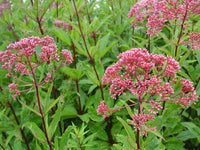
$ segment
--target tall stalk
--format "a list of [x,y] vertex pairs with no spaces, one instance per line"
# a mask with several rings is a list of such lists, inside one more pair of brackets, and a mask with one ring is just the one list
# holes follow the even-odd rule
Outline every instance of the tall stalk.
[[[140,140],[139,139],[140,135],[140,131],[137,127],[137,135],[136,140],[137,146],[137,150],[140,150]],[[141,96],[139,96],[138,101],[138,116],[142,113],[141,102],[142,104]],[[138,123],[139,125],[139,122]]]
[[178,40],[175,48],[175,58],[177,55],[177,50],[180,43],[180,41],[182,34],[184,26],[185,21],[187,16],[188,10],[188,2],[186,2],[186,9],[185,16],[184,14],[183,20],[181,24],[181,30],[179,34]]
[[[87,0],[86,3],[86,10],[89,22],[89,24],[91,24],[91,20],[90,15],[88,9]],[[94,41],[95,46],[97,44],[96,39],[96,35],[95,31],[92,31],[93,36],[92,37]]]
[[102,99],[104,100],[103,90],[103,86],[102,85],[98,74],[96,68],[95,64],[94,59],[90,54],[86,43],[85,37],[82,31],[82,28],[81,28],[79,15],[76,7],[75,0],[73,0],[73,2],[77,18],[78,22],[79,29],[81,34],[82,40],[83,38],[84,45],[86,49],[86,51],[89,57],[90,61],[92,64],[93,68],[95,72],[95,74],[99,82],[99,86],[101,93]]
[[[81,27],[79,15],[77,10],[75,0],[73,0],[74,8],[75,8],[75,12],[77,17],[79,29],[81,34],[81,36],[83,40],[86,51],[89,57],[90,61],[92,64],[93,68],[95,72],[95,74],[99,82],[99,86],[101,94],[102,100],[104,100],[103,87],[101,81],[97,72],[95,64],[94,59],[90,54],[86,43],[85,37],[84,35]],[[112,136],[111,133],[111,127],[110,127],[112,123],[112,118],[108,118],[110,119],[110,122],[107,122],[108,132],[109,137],[109,141],[110,145],[113,145],[114,141]]]
[[[79,83],[78,85],[79,80],[77,79],[75,80],[77,92],[78,97],[79,109],[79,114],[82,114],[81,100],[81,98],[79,90]],[[77,64],[76,55],[75,46],[73,42],[72,43],[73,56],[74,64],[74,68],[77,69]],[[70,21],[72,21],[72,17],[70,14]]]
[[44,121],[45,114],[43,114],[40,101],[39,92],[38,86],[35,74],[35,72],[32,67],[30,62],[30,58],[28,56],[28,63],[30,67],[32,75],[33,75],[34,84],[36,89],[36,93],[37,101],[39,109],[40,114],[41,116],[43,128],[45,134],[46,140],[47,143],[50,149],[51,150],[52,150],[51,141],[49,140],[47,131],[46,127],[45,120]]

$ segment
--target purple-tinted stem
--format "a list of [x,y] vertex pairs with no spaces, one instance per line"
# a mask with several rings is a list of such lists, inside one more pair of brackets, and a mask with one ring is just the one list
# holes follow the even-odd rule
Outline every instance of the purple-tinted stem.
[[[119,0],[120,11],[121,9],[122,11],[122,7],[121,0]],[[121,14],[121,24],[123,24],[123,16]]]
[[110,118],[106,118],[107,125],[108,135],[109,141],[108,141],[111,146],[112,144],[113,146],[114,142],[111,132],[112,124],[112,116],[108,117]]
[[97,78],[99,82],[100,85],[99,86],[101,93],[102,99],[104,100],[103,90],[103,86],[102,85],[98,74],[96,68],[94,61],[94,60],[90,54],[86,43],[85,36],[83,34],[82,29],[80,23],[79,15],[76,7],[75,0],[73,0],[73,2],[77,18],[80,32],[81,32],[82,39],[83,39],[86,50],[87,53],[91,62]]
[[[80,95],[78,82],[79,82],[76,78],[75,83],[76,81],[76,87],[78,96],[79,110],[79,114],[82,114],[81,104],[81,100]],[[76,56],[75,57],[76,53],[75,50],[75,46],[73,42],[72,42],[73,56],[74,61],[74,65],[75,69],[77,69]]]
[[135,29],[134,25],[132,25],[132,47],[134,47],[134,33]]
[[31,0],[31,3],[33,7],[34,2],[33,4],[33,0]]
[[[75,81],[76,85],[77,92],[78,96],[79,110],[79,114],[82,114],[81,102],[81,98],[79,90],[79,85],[78,84],[79,80],[76,79]],[[73,54],[74,66],[76,70],[77,68],[77,64],[76,55],[75,46],[73,42],[72,41],[72,46]],[[70,21],[72,21],[72,17],[70,14]]]
[[[137,150],[140,150],[140,143],[139,139],[140,135],[139,129],[137,127],[137,135],[136,140],[137,146]],[[138,116],[142,113],[141,104],[142,103],[141,96],[139,96],[138,101]],[[139,122],[138,123],[139,125]]]
[[32,67],[30,61],[29,56],[28,58],[28,63],[30,67],[32,75],[33,75],[34,82],[36,90],[36,93],[38,105],[41,116],[43,127],[46,139],[46,141],[49,146],[50,150],[52,150],[51,141],[49,140],[47,131],[45,122],[44,118],[45,116],[42,111],[40,100],[38,86],[36,79],[35,72]]
[[[10,108],[12,113],[14,116],[15,120],[17,123],[17,125],[20,125],[19,121],[13,108],[11,103],[9,102],[7,103]],[[20,128],[20,131],[24,140],[25,143],[28,150],[30,150],[30,148],[26,137],[22,128]]]
[[[90,15],[88,11],[88,6],[86,1],[86,10],[89,22],[89,24],[91,24],[91,20]],[[96,39],[96,34],[94,30],[93,32],[92,32],[95,45],[97,44]]]
[[[4,132],[2,132],[3,137],[6,139],[7,139],[6,133]],[[12,144],[8,143],[10,150],[13,150],[11,145]]]
[[150,53],[150,46],[151,44],[150,35],[147,35],[148,39],[147,51],[148,50]]
[[11,25],[6,21],[5,21],[8,26],[9,29],[11,29],[14,36],[16,40],[16,41],[20,41],[19,40],[16,33]]
[[41,23],[41,19],[37,16],[37,23],[38,23],[41,34],[44,35],[44,31],[43,31]]
[[4,150],[6,149],[0,144],[0,147]]
[[166,101],[164,101],[162,107],[161,115],[162,115],[165,108],[165,105]]
[[114,19],[113,22],[115,26],[116,23],[115,14],[114,10],[113,1],[111,0],[111,6],[113,14]]
[[58,3],[59,5],[58,1],[59,0],[57,0],[56,5],[56,9],[57,19],[58,17]]
[[186,1],[186,11],[181,25],[181,29],[178,39],[177,44],[175,48],[175,58],[177,55],[177,51],[180,41],[182,34],[184,26],[184,23],[186,19],[188,10],[188,4]]

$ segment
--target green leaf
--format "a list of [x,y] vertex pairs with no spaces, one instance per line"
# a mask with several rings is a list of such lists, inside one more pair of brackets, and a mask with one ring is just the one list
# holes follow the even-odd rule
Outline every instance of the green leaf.
[[60,95],[56,100],[52,100],[54,101],[52,102],[48,105],[46,105],[48,106],[44,108],[44,114],[47,114],[49,110],[55,106],[56,104],[56,102],[57,104],[61,97]]
[[102,125],[98,123],[91,122],[87,125],[89,126],[89,130],[93,133],[96,133],[96,136],[100,139],[104,141],[107,141],[108,140],[108,136]]
[[135,146],[136,141],[134,132],[130,126],[121,118],[119,117],[117,117],[117,121],[118,119],[124,127],[127,133],[129,138],[130,138],[130,142],[133,143],[132,147],[133,145],[135,149],[136,148],[136,144]]
[[72,132],[73,127],[72,126],[68,126],[61,138],[60,141],[60,149],[63,150],[67,148],[65,148],[67,145],[68,137],[69,137],[71,130]]
[[36,141],[36,150],[42,150],[39,144],[38,143],[37,139]]
[[182,67],[182,64],[187,58],[190,54],[190,51],[186,51],[188,52],[184,55],[182,56],[181,57],[179,61],[179,63]]
[[149,130],[148,131],[152,133],[158,137],[159,137],[165,141],[166,142],[167,142],[164,138],[158,131],[154,131],[147,127]]
[[98,122],[103,121],[103,119],[101,115],[97,115],[96,109],[92,107],[90,107],[88,111],[88,112],[90,119],[92,119],[94,121]]
[[67,34],[63,31],[65,30],[60,29],[55,27],[53,31],[53,32],[58,38],[64,42],[69,45],[71,45],[71,41]]
[[48,90],[46,94],[45,103],[45,107],[48,107],[50,100],[50,98],[53,86],[53,83],[51,83],[51,84],[48,88]]
[[189,139],[195,138],[195,137],[191,132],[187,130],[188,131],[183,131],[177,135],[177,138],[182,141],[185,141]]
[[49,132],[47,132],[50,139],[52,138],[55,132],[57,127],[60,120],[61,113],[61,109],[59,105],[58,107],[55,114],[53,115],[53,119],[48,129],[46,130]]
[[197,50],[196,52],[196,56],[199,63],[200,63],[200,50]]
[[76,109],[73,105],[67,104],[69,105],[66,105],[62,111],[61,116],[65,117],[66,118],[73,118],[77,116],[78,114]]
[[24,126],[21,127],[26,127],[31,130],[32,133],[34,137],[38,139],[39,141],[44,143],[45,141],[46,143],[46,140],[44,132],[38,127],[36,123],[32,122],[28,122],[22,125]]
[[100,58],[103,58],[108,51],[112,49],[111,48],[119,41],[112,41],[114,42],[110,43],[109,47],[108,45],[102,52],[101,51]]
[[73,78],[71,79],[77,79],[77,80],[81,79],[84,75],[85,73],[83,71],[76,69],[67,67],[63,67],[62,70],[62,72],[70,76],[71,77]]
[[15,131],[11,131],[13,132],[10,132],[8,138],[7,136],[6,141],[5,145],[7,146],[10,141],[15,134]]
[[191,122],[182,122],[181,124],[189,130],[198,140],[200,143],[200,128],[193,123]]
[[27,105],[26,104],[19,100],[20,103],[25,107],[37,115],[41,117],[41,114],[37,111]]

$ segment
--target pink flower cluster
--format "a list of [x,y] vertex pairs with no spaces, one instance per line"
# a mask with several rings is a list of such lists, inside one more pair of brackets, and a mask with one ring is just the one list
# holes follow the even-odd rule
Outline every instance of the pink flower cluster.
[[71,64],[73,59],[70,51],[68,50],[62,50],[61,53],[63,57],[63,59],[62,57],[63,61],[65,61],[69,64],[67,65]]
[[165,23],[170,20],[177,20],[177,19],[181,20],[184,18],[185,14],[187,19],[190,14],[200,14],[200,0],[186,0],[182,3],[181,1],[175,0],[160,0],[162,1],[156,0],[142,0],[133,5],[128,15],[128,17],[134,17],[133,24],[137,25],[138,22],[142,23],[146,17],[147,21],[147,34],[152,35],[158,34],[158,31],[161,31],[164,26]]
[[[2,64],[1,68],[4,69],[8,70],[9,74],[7,74],[7,78],[12,76],[22,82],[27,83],[22,80],[17,78],[18,77],[14,74],[18,72],[22,75],[27,75],[31,73],[35,73],[38,66],[39,67],[43,62],[48,62],[48,65],[51,61],[56,60],[54,61],[59,61],[59,56],[57,53],[57,47],[55,43],[53,38],[48,36],[43,37],[45,38],[33,37],[31,37],[22,39],[18,42],[13,43],[15,44],[11,44],[6,48],[9,49],[3,52],[0,52],[0,61]],[[62,58],[61,63],[56,70],[61,66],[63,62],[68,64],[66,65],[68,65],[72,63],[72,59],[71,52],[68,50],[62,50],[61,55],[62,53],[63,60]],[[10,88],[12,92],[15,91],[15,93],[14,97],[18,95],[19,95],[20,92],[15,89],[18,86],[14,83],[9,85]],[[49,73],[48,73],[42,84],[46,83],[51,78],[51,74]]]
[[[111,84],[110,89],[111,98],[115,99],[122,94],[125,94],[125,90],[130,91],[138,100],[138,105],[141,105],[143,102],[150,103],[151,107],[148,111],[152,114],[156,114],[162,107],[160,102],[166,101],[184,106],[189,106],[191,101],[196,101],[197,99],[196,93],[194,88],[191,82],[187,79],[181,78],[181,88],[176,95],[173,88],[177,81],[176,78],[176,74],[180,68],[178,62],[170,56],[165,57],[165,56],[152,53],[150,54],[146,49],[134,48],[122,53],[118,56],[119,60],[114,64],[106,69],[105,73],[102,79],[103,84],[107,83]],[[133,117],[135,125],[135,128],[138,129],[143,125],[149,120],[153,120],[151,115],[143,114],[141,113]],[[142,100],[144,95],[149,95],[149,100]],[[153,100],[153,95],[162,98],[159,100]],[[143,135],[147,134],[145,128],[143,128]]]
[[147,125],[147,121],[152,120],[154,120],[155,116],[154,118],[154,115],[144,114],[141,114],[137,115],[133,115],[132,118],[133,119],[132,122],[134,126],[135,130],[140,130],[142,127],[142,132],[141,130],[140,135],[148,136],[147,135],[148,128],[152,130],[152,131],[156,131],[156,127],[150,128],[148,124]]
[[[133,94],[138,97],[144,93],[152,95],[156,94],[166,99],[171,95],[175,93],[174,92],[170,82],[163,82],[163,78],[171,77],[176,78],[176,72],[179,71],[179,63],[169,56],[165,57],[162,55],[153,54],[152,52],[150,55],[146,49],[134,48],[119,55],[118,58],[120,58],[118,62],[107,68],[104,75],[102,80],[103,84],[107,83],[111,84],[110,89],[110,93],[114,99],[123,94],[125,89],[127,89]],[[156,75],[151,75],[150,72],[154,69],[156,69]]]
[[189,46],[193,48],[191,49],[195,51],[198,50],[200,47],[200,33],[195,33],[191,32],[190,34],[189,32],[189,40],[184,41],[183,43],[187,46]]
[[98,105],[97,113],[99,116],[102,112],[103,113],[103,117],[104,119],[108,116],[106,115],[107,113],[108,111],[109,113],[109,110],[107,106],[106,104],[105,106],[105,101],[103,101],[105,100],[101,101],[99,107]]
[[195,104],[195,100],[196,101],[198,97],[196,96],[196,92],[193,86],[193,84],[190,80],[182,78],[180,81],[181,81],[181,85],[182,97],[177,98],[180,99],[178,100],[180,101],[176,102],[182,106],[189,106],[192,100]]
[[0,15],[2,15],[4,10],[8,10],[10,7],[10,2],[7,0],[5,0],[1,2],[0,5]]
[[119,111],[123,108],[118,107],[113,109],[109,109],[107,105],[106,105],[104,100],[100,102],[100,106],[99,104],[97,111],[96,109],[98,115],[103,114],[103,117],[104,119],[108,117],[114,112],[117,111]]
[[11,83],[9,86],[10,92],[14,92],[16,93],[12,96],[15,101],[15,97],[18,95],[20,95],[20,91],[18,90],[17,89],[18,84]]
[[60,28],[61,26],[65,31],[68,30],[72,30],[73,28],[71,25],[66,22],[62,20],[55,20],[54,23],[55,26]]

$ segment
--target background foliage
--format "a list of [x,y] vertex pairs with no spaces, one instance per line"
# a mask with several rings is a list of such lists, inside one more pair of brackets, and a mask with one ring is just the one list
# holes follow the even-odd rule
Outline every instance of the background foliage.
[[[131,22],[133,20],[127,16],[131,7],[137,2],[134,0],[76,0],[76,6],[80,21],[80,27],[74,5],[72,0],[49,0],[35,1],[9,0],[9,8],[1,9],[0,24],[0,50],[4,52],[9,44],[24,38],[35,36],[43,37],[47,35],[53,37],[58,48],[58,54],[63,49],[69,49],[76,59],[71,65],[60,68],[55,74],[53,83],[47,83],[39,88],[40,95],[43,111],[46,112],[45,119],[48,135],[52,137],[51,142],[53,149],[58,150],[69,149],[96,150],[110,149],[114,150],[131,149],[136,149],[136,133],[132,125],[130,125],[131,115],[138,109],[134,107],[128,107],[114,113],[107,119],[103,119],[101,115],[97,115],[96,109],[103,98],[102,93],[106,104],[110,107],[123,106],[129,104],[129,98],[135,100],[131,94],[120,96],[117,100],[113,100],[109,94],[109,85],[102,85],[101,80],[104,74],[106,68],[118,60],[117,57],[120,53],[135,47],[138,48],[146,48],[151,52],[158,54],[169,55],[179,61],[181,69],[177,75],[191,80],[196,90],[197,96],[200,95],[200,49],[191,52],[191,48],[180,44],[176,57],[174,52],[180,29],[178,25],[174,33],[173,26],[166,27],[160,32],[158,36],[147,36],[145,22],[135,29]],[[39,112],[34,88],[27,93],[22,94],[15,100],[12,99],[12,95],[9,91],[8,85],[16,80],[15,79],[6,77],[7,71],[0,69],[0,138],[0,149],[11,149],[20,150],[27,149],[21,130],[23,130],[28,142],[30,149],[49,149],[44,135],[41,118],[36,112]],[[177,150],[177,149],[184,150],[188,149],[192,150],[196,150],[200,148],[200,104],[197,100],[196,105],[192,104],[189,108],[183,108],[177,105],[165,103],[165,109],[160,111],[158,116],[149,124],[157,127],[157,132],[149,132],[147,137],[140,137],[141,145],[142,150],[158,149]],[[189,26],[185,28],[199,34],[200,20],[200,15],[190,16]],[[39,68],[39,70],[36,75],[37,79],[43,79],[48,71],[56,67],[44,65]],[[54,25],[55,20],[62,20],[69,24],[66,29]],[[181,39],[187,39],[188,37],[185,31]],[[53,94],[52,89],[54,83],[56,95]],[[1,5],[7,1],[1,1]]]

